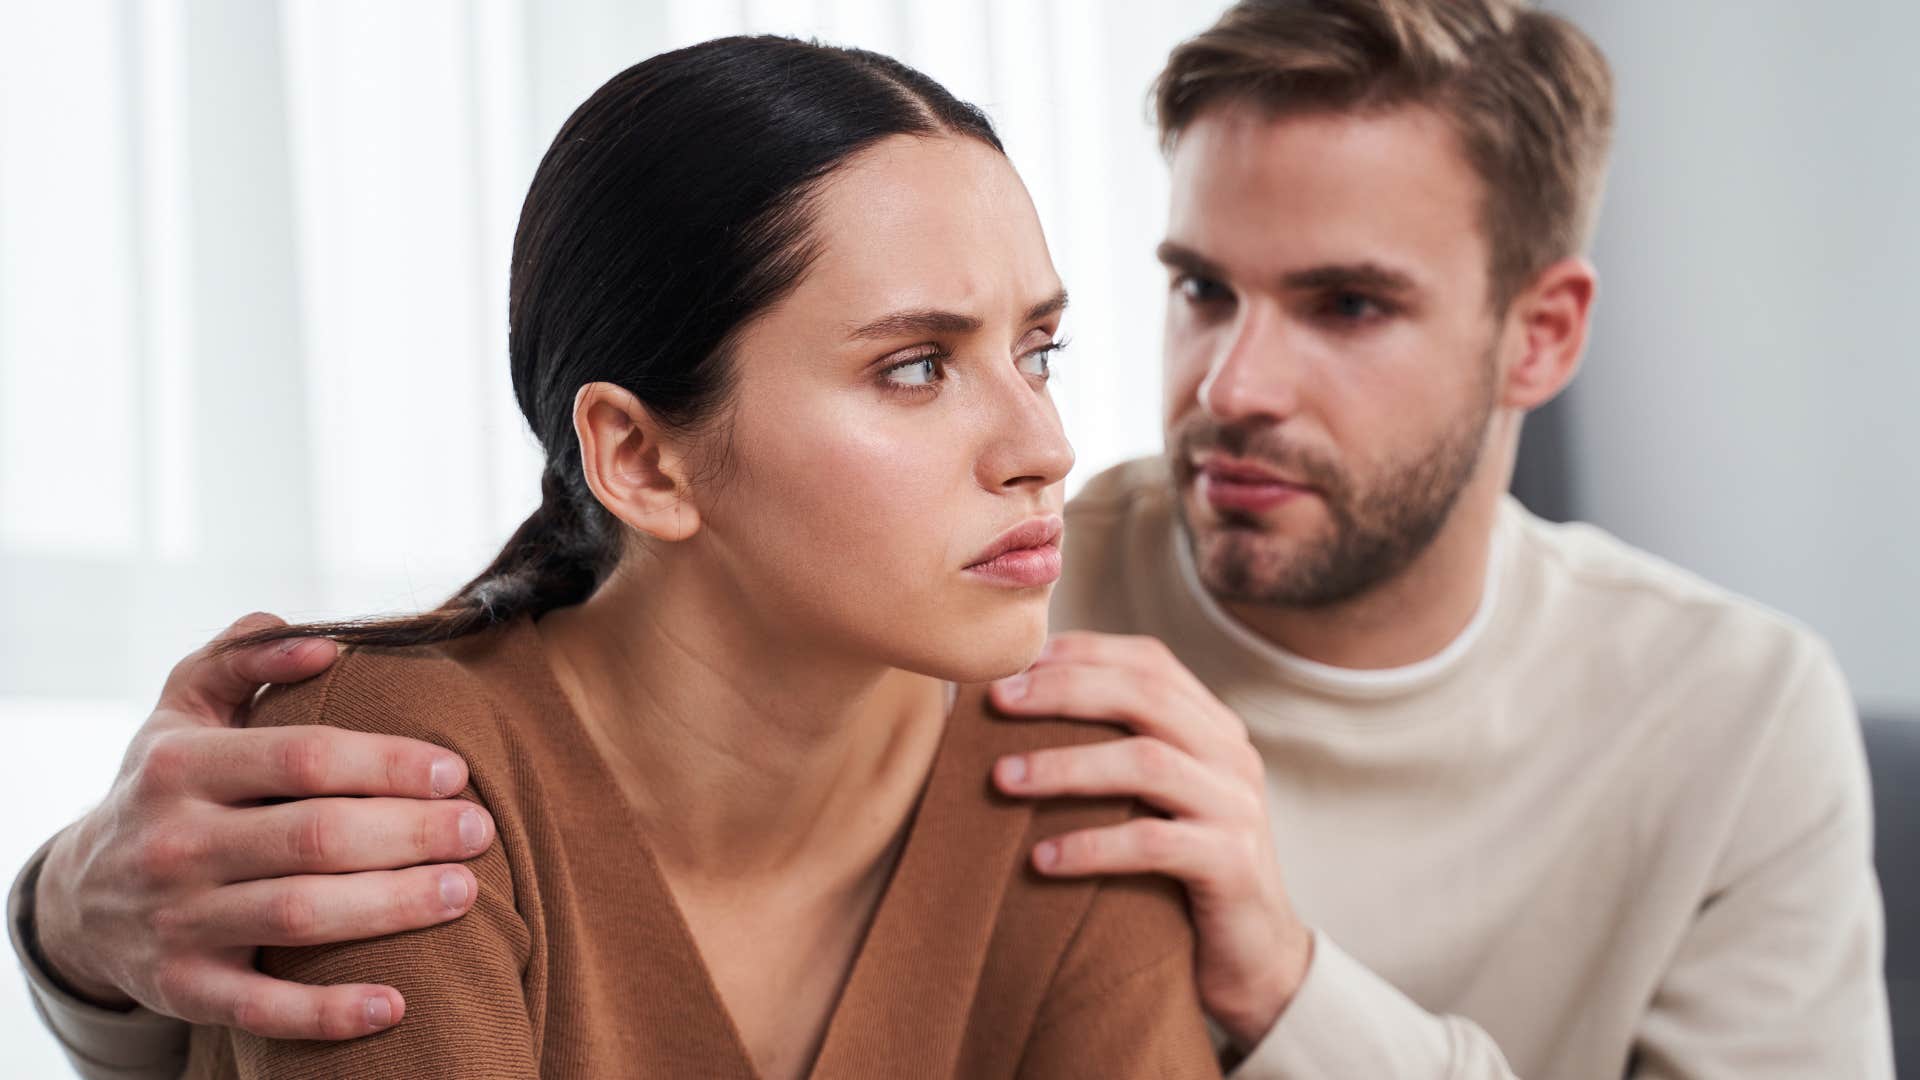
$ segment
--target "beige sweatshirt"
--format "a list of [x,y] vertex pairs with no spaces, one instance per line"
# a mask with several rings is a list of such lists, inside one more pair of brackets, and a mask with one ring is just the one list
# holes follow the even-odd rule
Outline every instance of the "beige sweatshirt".
[[[1142,460],[1097,476],[1069,508],[1067,573],[1056,593],[1055,626],[1158,635],[1246,721],[1266,760],[1279,856],[1298,908],[1317,931],[1315,957],[1304,987],[1274,1030],[1233,1075],[1250,1080],[1737,1077],[1890,1078],[1893,1074],[1882,968],[1883,917],[1871,860],[1867,778],[1855,713],[1830,652],[1808,631],[1583,526],[1548,526],[1510,501],[1502,510],[1486,597],[1472,626],[1436,657],[1401,670],[1361,673],[1328,668],[1276,649],[1228,617],[1200,590],[1176,527],[1163,467]],[[28,965],[37,1001],[77,1059],[119,1064],[83,1070],[88,1077],[169,1077],[178,1073],[186,1026],[145,1014],[109,1014],[64,997]],[[26,913],[18,886],[9,908],[17,934]]]

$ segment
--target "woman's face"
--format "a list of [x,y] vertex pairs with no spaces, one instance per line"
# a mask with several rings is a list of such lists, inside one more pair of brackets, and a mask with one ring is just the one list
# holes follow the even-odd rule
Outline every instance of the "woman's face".
[[[700,561],[784,633],[808,644],[964,683],[998,678],[1026,667],[1045,639],[1048,598],[1058,570],[1058,517],[1073,456],[1047,388],[1047,371],[1065,299],[1030,199],[1006,157],[972,138],[898,136],[879,143],[834,172],[818,192],[813,233],[821,254],[789,295],[745,327],[735,352],[735,392],[704,463],[696,459],[695,476],[716,474],[718,481],[691,485],[703,527],[686,542],[700,546]],[[1021,527],[1014,553],[981,565]]]

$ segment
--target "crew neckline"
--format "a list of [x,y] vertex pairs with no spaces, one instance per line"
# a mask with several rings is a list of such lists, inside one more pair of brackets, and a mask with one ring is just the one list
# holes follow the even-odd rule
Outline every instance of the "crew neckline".
[[1347,668],[1309,659],[1263,637],[1229,613],[1200,582],[1190,538],[1175,516],[1170,522],[1179,571],[1183,585],[1208,621],[1232,642],[1291,681],[1334,695],[1353,698],[1381,698],[1407,693],[1434,684],[1458,668],[1486,633],[1498,607],[1506,568],[1511,516],[1503,505],[1493,528],[1481,600],[1470,622],[1440,650],[1421,660],[1392,668],[1374,669]]

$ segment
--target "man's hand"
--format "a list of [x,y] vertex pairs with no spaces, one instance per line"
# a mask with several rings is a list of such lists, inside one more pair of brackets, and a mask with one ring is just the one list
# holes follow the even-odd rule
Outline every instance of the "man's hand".
[[1032,864],[1043,873],[1064,876],[1158,873],[1181,879],[1188,893],[1198,939],[1196,979],[1204,1008],[1243,1051],[1258,1043],[1279,1017],[1305,977],[1311,953],[1311,933],[1294,913],[1283,883],[1267,817],[1263,762],[1249,741],[1244,724],[1155,638],[1075,632],[1057,635],[1029,671],[993,685],[990,697],[999,710],[1012,716],[1063,717],[1117,723],[1135,734],[1120,740],[1005,757],[994,767],[995,781],[1004,793],[1029,797],[1130,795],[1170,815],[1067,834],[1036,844]]
[[[450,862],[479,855],[493,840],[493,823],[484,810],[465,800],[446,800],[468,782],[465,762],[444,748],[412,740],[315,726],[240,730],[248,708],[261,683],[303,681],[330,666],[337,647],[323,639],[297,639],[213,658],[202,648],[172,671],[156,709],[135,736],[105,802],[63,832],[49,851],[35,896],[35,933],[42,958],[55,978],[104,1006],[142,1005],[192,1022],[229,1025],[272,1038],[337,1039],[369,1034],[399,1020],[405,1004],[394,989],[377,985],[306,986],[268,978],[252,964],[257,946],[318,944],[366,938],[437,924],[468,911],[478,887],[470,869]],[[255,614],[235,622],[218,640],[284,624],[271,615]]]

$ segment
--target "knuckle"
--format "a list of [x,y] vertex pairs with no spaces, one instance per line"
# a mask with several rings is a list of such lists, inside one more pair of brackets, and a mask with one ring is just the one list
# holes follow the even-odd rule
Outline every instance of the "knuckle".
[[267,909],[266,921],[269,931],[292,943],[303,943],[311,939],[319,925],[318,913],[311,899],[298,890],[288,889],[276,896]]
[[316,792],[322,790],[326,783],[333,764],[334,755],[329,741],[322,732],[311,732],[290,737],[282,741],[279,752],[279,767],[288,784],[297,792]]
[[1062,863],[1070,866],[1085,865],[1098,859],[1102,851],[1102,840],[1096,833],[1083,832],[1062,837],[1059,843],[1059,851]]
[[1144,819],[1136,823],[1135,832],[1137,846],[1141,856],[1150,861],[1164,861],[1177,853],[1179,841],[1178,836],[1171,823],[1158,819]]
[[156,960],[151,970],[150,986],[159,1003],[176,1013],[183,1011],[179,1006],[193,996],[194,982],[190,966],[183,960],[177,957],[164,957]]
[[1177,754],[1173,748],[1159,739],[1147,738],[1138,738],[1133,741],[1131,757],[1135,766],[1144,778],[1154,781],[1164,781],[1174,776],[1178,768]]
[[148,911],[144,919],[144,924],[154,941],[162,948],[176,947],[185,943],[190,935],[191,920],[179,909],[171,905],[162,904]]
[[427,862],[440,847],[439,838],[443,836],[457,837],[458,822],[457,815],[462,807],[449,807],[454,813],[417,814],[410,831],[410,842],[415,862]]
[[344,1040],[363,1033],[365,1029],[353,1021],[351,1007],[343,995],[335,995],[341,997],[337,1004],[328,1000],[326,996],[320,996],[313,1004],[314,1013],[312,1020],[316,1031],[324,1038],[330,1040]]
[[185,731],[164,731],[155,734],[147,740],[136,760],[131,779],[136,794],[141,797],[150,797],[165,792],[176,790],[189,773],[189,760],[193,753],[192,740]]
[[289,846],[295,859],[300,865],[311,868],[326,866],[333,849],[332,831],[324,813],[309,810],[298,814],[295,818],[289,839]]
[[135,839],[131,859],[133,872],[143,885],[164,886],[181,877],[184,868],[193,864],[199,853],[200,845],[194,834],[182,829],[150,828]]

